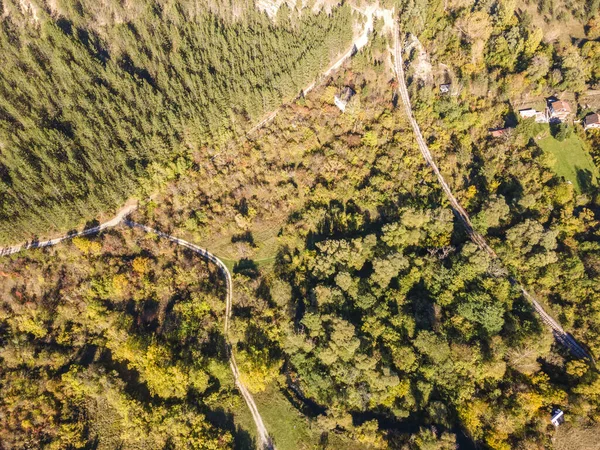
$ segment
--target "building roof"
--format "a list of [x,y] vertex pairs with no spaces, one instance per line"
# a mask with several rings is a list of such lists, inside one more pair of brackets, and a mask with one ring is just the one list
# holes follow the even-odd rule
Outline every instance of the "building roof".
[[334,96],[334,104],[344,113],[347,104],[351,97],[355,95],[355,91],[350,87],[346,86],[342,91],[339,96],[337,95]]
[[507,128],[504,128],[500,129],[490,130],[490,132],[491,136],[496,138],[499,137],[500,137],[506,134],[508,130]]
[[585,117],[584,122],[585,125],[587,126],[595,124],[600,124],[600,115],[596,113],[594,113]]
[[519,110],[520,115],[525,118],[532,117],[534,117],[537,113],[537,111],[535,109],[531,108],[525,108],[527,109],[523,109]]
[[556,426],[558,426],[563,423],[564,423],[565,419],[563,410],[557,409],[553,412],[551,419],[551,423]]
[[355,94],[355,92],[350,86],[346,86],[342,91],[340,94],[340,98],[344,101],[346,102],[350,100],[352,96],[356,95]]
[[551,107],[553,111],[561,111],[571,113],[571,109],[569,104],[565,101],[561,101],[559,100],[550,104]]

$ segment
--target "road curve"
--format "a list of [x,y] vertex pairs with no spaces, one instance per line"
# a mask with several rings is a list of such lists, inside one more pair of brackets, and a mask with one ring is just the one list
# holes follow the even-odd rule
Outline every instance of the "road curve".
[[[179,245],[186,247],[217,265],[226,279],[227,292],[226,307],[226,315],[224,323],[224,331],[228,346],[230,359],[230,365],[235,381],[236,386],[244,398],[256,424],[260,445],[264,449],[275,450],[274,444],[268,434],[253,398],[250,393],[240,380],[240,373],[236,362],[234,353],[228,340],[229,320],[230,322],[233,290],[231,275],[224,263],[206,250],[188,242],[151,228],[125,219],[137,206],[133,205],[124,207],[112,220],[76,233],[71,233],[51,240],[39,242],[34,241],[10,247],[0,248],[0,256],[8,255],[29,249],[46,247],[55,245],[67,239],[95,234],[105,229],[116,226],[122,222],[129,226],[141,229],[167,239]],[[362,31],[352,44],[351,48],[336,61],[324,72],[322,76],[327,76],[340,67],[348,59],[367,44],[373,28],[373,15],[376,11],[376,6],[371,6],[360,12],[365,15],[367,19]],[[274,119],[280,109],[276,109],[245,133],[248,136]],[[316,86],[316,81],[305,87],[302,93],[306,94]]]
[[217,257],[206,250],[196,245],[189,242],[141,224],[126,219],[122,222],[127,226],[140,229],[146,232],[155,234],[176,244],[187,248],[198,254],[203,258],[215,264],[219,269],[226,281],[226,311],[224,323],[224,334],[227,341],[229,356],[230,367],[233,374],[236,386],[242,395],[251,413],[257,428],[260,446],[262,449],[275,450],[274,445],[263,422],[253,398],[251,394],[244,385],[240,379],[240,373],[237,365],[232,347],[229,341],[229,324],[232,310],[233,288],[231,273],[224,263]]
[[[396,20],[394,32],[394,47],[393,51],[394,61],[394,67],[398,81],[398,90],[404,106],[406,114],[415,135],[418,146],[423,157],[434,172],[442,189],[450,203],[455,214],[463,225],[471,240],[493,259],[500,261],[499,257],[488,244],[484,237],[475,230],[468,214],[456,199],[435,162],[424,139],[419,126],[414,117],[405,79],[399,29]],[[525,298],[529,301],[544,323],[551,329],[556,341],[568,348],[575,357],[589,359],[593,364],[593,359],[583,347],[568,333],[562,328],[560,324],[549,315],[540,304],[513,276],[509,276],[509,281],[520,290]]]
[[[342,66],[345,61],[353,56],[359,50],[369,43],[369,35],[373,29],[373,15],[377,9],[375,5],[370,5],[363,11],[354,7],[353,9],[361,13],[366,17],[366,21],[362,31],[354,40],[350,48],[320,75],[321,79],[328,76],[333,72]],[[265,118],[248,130],[245,134],[246,137],[250,135],[274,119],[281,108],[278,108],[268,114]],[[305,95],[312,90],[319,83],[315,80],[301,91],[301,95]]]
[[9,247],[0,248],[0,256],[11,255],[28,249],[41,248],[55,245],[65,240],[89,235],[98,233],[103,230],[117,225],[128,215],[136,209],[137,205],[135,204],[129,204],[120,209],[114,218],[97,226],[85,229],[78,232],[69,233],[60,237],[44,241],[33,241]]
[[245,401],[255,422],[261,450],[275,450],[275,447],[266,429],[252,395],[240,380],[240,374],[232,347],[229,342],[229,326],[232,310],[233,289],[232,278],[229,270],[220,259],[206,250],[186,241],[151,228],[131,221],[125,218],[135,209],[137,205],[128,205],[121,209],[114,218],[97,226],[49,240],[38,242],[34,241],[10,247],[0,248],[0,256],[6,256],[30,249],[47,247],[56,245],[68,239],[96,234],[103,230],[116,226],[122,223],[130,227],[140,229],[146,232],[155,234],[160,237],[187,248],[216,265],[226,280],[226,310],[223,330],[227,343],[230,367],[235,380],[235,384]]

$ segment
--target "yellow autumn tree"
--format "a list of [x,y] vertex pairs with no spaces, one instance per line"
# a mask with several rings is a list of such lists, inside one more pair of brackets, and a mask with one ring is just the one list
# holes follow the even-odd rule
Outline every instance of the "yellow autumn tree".
[[133,270],[140,275],[144,275],[148,270],[149,269],[150,261],[148,258],[142,257],[136,257],[133,261],[132,266]]
[[253,393],[264,392],[269,384],[277,378],[281,365],[281,361],[272,360],[269,356],[267,350],[257,350],[251,349],[250,352],[242,351],[238,353],[238,358],[241,382]]

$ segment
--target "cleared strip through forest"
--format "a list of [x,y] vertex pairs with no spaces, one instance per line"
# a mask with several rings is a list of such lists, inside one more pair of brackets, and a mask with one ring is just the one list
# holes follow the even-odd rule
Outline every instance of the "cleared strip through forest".
[[232,312],[233,286],[231,274],[225,264],[216,256],[204,249],[189,242],[141,224],[130,221],[126,217],[135,209],[135,205],[130,205],[120,210],[114,218],[97,226],[75,233],[71,233],[48,241],[34,242],[0,249],[0,256],[5,256],[17,253],[25,250],[53,246],[69,239],[95,234],[123,223],[129,227],[141,229],[145,232],[154,234],[181,246],[186,247],[206,260],[215,264],[226,280],[226,309],[224,323],[224,335],[226,339],[230,366],[236,386],[247,404],[257,428],[260,448],[266,450],[276,450],[270,437],[251,394],[240,379],[240,374],[228,336],[229,332],[229,324]]
[[[471,240],[494,260],[499,260],[498,256],[488,244],[484,237],[475,230],[469,216],[453,194],[435,162],[424,139],[419,126],[414,117],[409,94],[406,85],[402,55],[402,48],[397,21],[394,30],[394,47],[393,51],[395,72],[398,82],[398,90],[404,106],[406,114],[414,132],[419,149],[428,165],[432,168],[444,193],[449,201],[456,216],[463,225]],[[526,291],[524,287],[513,276],[509,276],[509,281],[520,289],[524,297],[529,301],[544,323],[551,329],[556,340],[567,348],[578,358],[587,358],[593,362],[593,358],[588,353],[575,339],[562,328],[560,324],[551,317],[534,297]]]
[[[366,21],[361,32],[354,40],[350,48],[320,75],[320,79],[323,79],[342,66],[345,61],[350,58],[359,50],[369,43],[369,34],[373,28],[373,15],[376,11],[376,6],[372,5],[369,6],[363,11],[357,8],[352,8],[362,14],[366,17]],[[248,130],[245,134],[246,137],[250,135],[274,119],[281,108],[278,108],[270,113],[258,123]],[[317,86],[318,82],[317,79],[303,89],[300,95],[305,95]]]

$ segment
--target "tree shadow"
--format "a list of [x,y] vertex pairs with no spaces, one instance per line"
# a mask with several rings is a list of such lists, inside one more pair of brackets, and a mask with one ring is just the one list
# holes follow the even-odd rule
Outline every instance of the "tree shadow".
[[596,188],[597,184],[597,180],[595,180],[593,175],[589,169],[583,169],[577,168],[576,171],[577,181],[580,188],[582,192],[588,192],[592,191]]
[[498,189],[498,193],[506,198],[507,203],[520,200],[523,197],[524,191],[523,187],[521,183],[517,178],[513,176],[506,180],[502,182]]
[[85,345],[79,349],[74,357],[65,364],[60,367],[56,370],[55,375],[58,376],[65,374],[70,369],[71,369],[74,363],[82,367],[87,367],[91,365],[95,360],[96,356],[98,353],[99,347],[90,343],[89,345]]
[[249,212],[249,207],[248,200],[244,197],[235,205],[235,209],[237,209],[243,216],[247,216]]
[[93,219],[86,222],[84,228],[85,229],[93,228],[99,226],[100,224],[99,220],[95,219]]
[[61,17],[56,21],[56,25],[62,30],[65,35],[72,36],[73,34],[73,29],[72,22],[68,20],[63,17]]
[[146,82],[153,87],[156,88],[156,82],[146,68],[136,66],[131,58],[128,53],[123,53],[120,60],[116,62],[118,63],[119,68],[131,75],[134,79]]
[[39,246],[40,242],[39,238],[37,236],[33,238],[32,239],[32,240],[28,242],[25,246],[25,248],[36,248]]
[[[335,239],[351,239],[362,236],[365,236],[374,231],[376,224],[372,219],[369,211],[363,211],[352,199],[344,203],[333,198],[327,206],[321,206],[318,208],[326,211],[323,218],[318,224],[315,232],[309,232],[305,241],[305,245],[307,249],[314,249],[315,244],[324,240]],[[302,220],[302,213],[295,216],[291,216],[287,223],[292,223],[292,217]],[[309,205],[306,209],[310,209],[313,205]]]
[[95,435],[87,444],[86,447],[87,448],[91,450],[96,450],[98,447],[100,443],[100,441],[99,436]]
[[318,404],[318,403],[311,399],[306,397],[298,385],[291,378],[288,367],[285,370],[287,389],[279,389],[287,400],[288,400],[293,407],[304,415],[313,418],[326,413],[327,408]]
[[252,233],[249,231],[245,231],[245,232],[233,235],[231,239],[232,244],[233,243],[242,242],[248,243],[251,247],[255,248],[257,247]]
[[251,436],[249,432],[237,426],[236,426],[233,414],[224,410],[224,409],[220,407],[213,410],[212,409],[205,411],[205,415],[208,421],[217,427],[231,432],[234,438],[233,447],[236,450],[253,450],[258,448],[255,439]]
[[407,294],[407,297],[410,301],[405,305],[411,309],[410,313],[411,313],[415,320],[415,324],[418,329],[431,330],[436,328],[436,316],[434,304],[434,300],[422,281],[412,287]]
[[[13,180],[11,176],[7,167],[1,164],[0,165],[0,181],[5,184],[6,184],[8,188],[13,186]],[[3,114],[0,111],[0,120],[6,120]]]
[[[66,234],[66,236],[71,237],[76,235],[80,232],[79,231],[75,229],[70,229]],[[87,230],[87,227],[86,228]]]
[[158,397],[151,394],[147,384],[141,379],[140,374],[136,369],[130,368],[127,362],[118,360],[113,358],[111,350],[105,349],[101,349],[100,353],[95,356],[95,361],[90,366],[98,365],[98,370],[103,370],[107,373],[115,372],[124,384],[123,391],[134,399],[142,403],[146,403],[151,406],[160,403],[162,400]]
[[246,258],[242,258],[234,265],[233,270],[234,273],[241,274],[246,276],[252,279],[256,279],[260,274],[258,267],[254,261],[250,259]]
[[505,120],[504,127],[507,128],[515,128],[518,124],[518,119],[514,111],[512,110],[505,116]]

